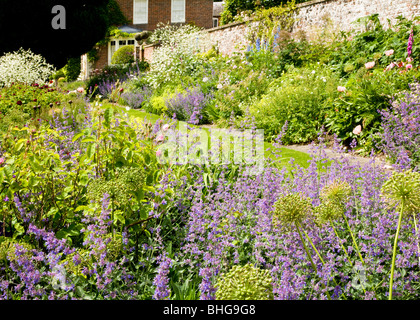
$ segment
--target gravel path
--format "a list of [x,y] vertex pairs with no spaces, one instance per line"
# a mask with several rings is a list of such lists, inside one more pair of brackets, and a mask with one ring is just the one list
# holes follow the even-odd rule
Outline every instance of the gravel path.
[[[363,157],[358,155],[346,153],[341,153],[337,152],[331,148],[325,148],[324,150],[327,156],[332,159],[337,159],[342,157],[349,160],[349,164],[354,164],[358,163],[364,165],[368,163],[371,159],[367,157]],[[381,155],[375,158],[375,162],[381,169],[388,170],[393,170],[390,162],[386,160],[385,156]],[[283,147],[290,149],[307,153],[310,153],[311,149],[311,145],[289,145]]]
[[[362,165],[369,163],[370,159],[369,157],[365,157],[354,154],[345,153],[341,153],[337,152],[331,148],[326,147],[324,150],[327,156],[332,159],[338,159],[342,157],[349,160],[349,164],[356,164],[358,163]],[[390,162],[386,160],[385,156],[381,155],[375,158],[375,162],[381,169],[386,170],[393,170]],[[310,154],[312,146],[309,144],[305,145],[288,145],[282,147]],[[198,127],[202,127],[210,129],[215,129],[219,127],[213,125],[201,125]],[[236,129],[230,128],[231,131],[236,131]]]

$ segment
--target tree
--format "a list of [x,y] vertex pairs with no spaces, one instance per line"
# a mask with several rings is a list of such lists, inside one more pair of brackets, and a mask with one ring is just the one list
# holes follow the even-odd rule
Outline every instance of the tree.
[[[58,69],[65,65],[68,59],[76,57],[89,51],[99,41],[104,38],[110,26],[126,23],[126,19],[122,14],[115,0],[44,0],[40,1],[28,0],[0,0],[0,54],[18,50],[19,48],[30,49],[35,53],[40,54],[46,58],[47,62],[52,64]],[[53,10],[54,7],[65,10]],[[54,28],[58,23],[60,28]]]

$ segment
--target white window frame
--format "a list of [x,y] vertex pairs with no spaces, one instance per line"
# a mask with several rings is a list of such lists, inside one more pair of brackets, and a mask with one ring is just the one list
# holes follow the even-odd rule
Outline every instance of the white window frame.
[[133,24],[148,24],[148,12],[149,0],[146,0],[146,19],[147,20],[143,21],[136,19],[135,13],[136,11],[136,0],[133,0]]
[[218,19],[219,18],[214,18],[213,16],[213,26],[214,28],[219,26]]
[[[135,39],[133,35],[133,38],[121,38],[123,37],[115,38],[111,38],[109,42],[108,43],[108,65],[112,64],[111,63],[112,58],[111,49],[111,41],[115,41],[115,50],[114,52],[118,50],[120,47],[127,45],[128,45],[128,41],[130,40],[134,41],[134,44],[133,44],[135,47]],[[119,41],[122,41],[120,40],[125,40],[126,42],[126,44],[124,45],[124,44],[120,46]]]
[[171,0],[171,23],[185,23],[186,15],[186,1],[184,0],[180,0],[183,1],[183,5],[184,11],[183,10],[184,16],[183,14],[183,19],[182,19],[178,21],[174,19],[173,9],[174,7],[174,1],[181,1],[179,0]]

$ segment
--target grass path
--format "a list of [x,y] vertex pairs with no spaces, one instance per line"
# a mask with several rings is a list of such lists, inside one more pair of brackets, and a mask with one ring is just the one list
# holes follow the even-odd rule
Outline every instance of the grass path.
[[[312,158],[310,155],[306,153],[301,151],[295,150],[285,147],[281,147],[280,159],[279,160],[273,152],[275,148],[273,144],[268,142],[264,142],[264,154],[265,158],[269,158],[276,161],[279,161],[279,164],[288,168],[291,168],[290,161],[293,157],[295,163],[303,167],[308,167],[309,165],[308,161]],[[127,113],[129,117],[133,117],[147,122],[154,123],[158,120],[163,118],[160,116],[142,111],[141,110],[131,109],[127,110],[125,107],[113,104],[104,104],[102,108],[113,107],[117,111],[119,111]],[[208,132],[211,130],[212,126],[196,126]],[[179,123],[186,123],[181,121],[177,121],[177,128],[179,128]]]

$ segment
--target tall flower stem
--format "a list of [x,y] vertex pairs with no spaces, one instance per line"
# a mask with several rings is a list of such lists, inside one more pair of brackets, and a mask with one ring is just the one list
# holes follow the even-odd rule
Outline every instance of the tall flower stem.
[[396,254],[397,248],[398,238],[401,226],[401,224],[403,213],[404,205],[404,201],[402,201],[401,210],[399,214],[397,229],[394,241],[393,253],[391,265],[391,272],[389,290],[389,296],[388,300],[392,300],[393,286],[394,271],[395,265]]
[[418,251],[419,267],[420,269],[420,246],[418,236],[418,231],[416,219],[415,213],[413,213],[413,216],[415,229],[417,244]]
[[[353,264],[348,253],[343,244],[343,242],[342,244],[340,240],[340,242],[341,246],[349,261],[353,268]],[[332,229],[333,229],[338,239],[341,240],[341,239],[338,234],[335,228],[332,220],[330,221],[331,223]]]
[[[299,228],[299,225],[296,221],[295,225],[299,235],[302,243],[307,255],[308,259],[309,259],[313,269],[314,269],[315,273],[318,273],[317,268],[311,256],[304,240],[301,232]],[[327,290],[326,293],[328,297],[329,300],[331,300],[330,294],[329,294]],[[323,287],[325,288],[325,286],[323,283]]]
[[[325,265],[325,263],[322,257],[317,249],[309,236],[303,228],[302,227],[302,231],[303,231],[305,236],[308,240],[314,250],[318,256],[323,265]],[[338,284],[334,278],[333,279],[333,280],[336,286],[338,286]],[[344,298],[344,295],[343,296]]]
[[352,238],[352,240],[356,250],[363,265],[365,265],[365,263],[362,257],[356,241],[354,236],[351,230],[350,226],[346,217],[344,213],[343,216],[346,223],[348,229]]

